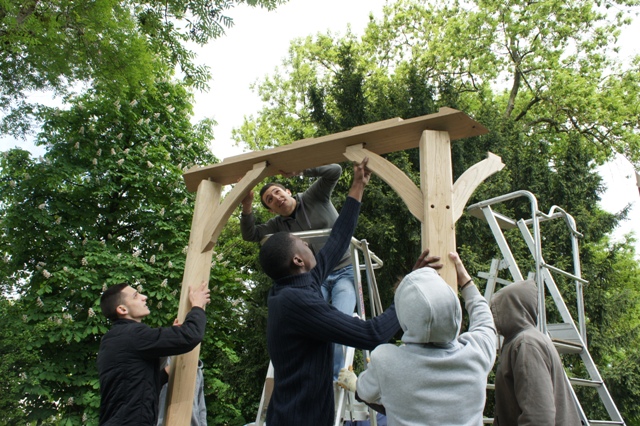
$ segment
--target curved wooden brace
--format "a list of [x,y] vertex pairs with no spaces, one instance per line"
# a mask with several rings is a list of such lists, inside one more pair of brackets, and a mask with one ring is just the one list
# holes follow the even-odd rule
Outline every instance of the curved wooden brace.
[[212,250],[220,234],[228,219],[244,197],[252,188],[268,174],[268,164],[266,161],[254,164],[253,169],[247,172],[244,176],[232,189],[226,196],[221,204],[212,206],[214,211],[205,227],[202,242],[203,240],[202,253]]
[[487,178],[493,174],[501,170],[505,166],[502,162],[500,157],[488,151],[488,155],[486,159],[477,163],[465,171],[456,181],[453,186],[453,205],[454,223],[458,220],[462,214],[465,206],[468,200],[477,187]]
[[361,162],[365,157],[369,157],[367,168],[375,173],[393,189],[394,189],[405,203],[412,214],[422,223],[424,217],[423,198],[422,191],[398,168],[393,164],[379,155],[365,149],[363,144],[348,146],[343,155],[348,159],[355,162]]

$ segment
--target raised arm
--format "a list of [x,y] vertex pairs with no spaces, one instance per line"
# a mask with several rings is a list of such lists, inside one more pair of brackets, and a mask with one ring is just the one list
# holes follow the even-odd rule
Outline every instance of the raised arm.
[[493,363],[496,352],[496,338],[497,334],[492,313],[486,300],[480,293],[476,285],[467,271],[457,253],[450,253],[448,257],[453,261],[456,268],[458,287],[465,302],[465,308],[469,314],[469,326],[468,331],[481,345],[489,361]]
[[365,158],[361,164],[354,164],[354,173],[352,185],[347,198],[337,219],[334,224],[327,242],[316,256],[317,264],[312,273],[316,274],[319,282],[323,282],[327,275],[338,263],[348,248],[356,226],[360,208],[360,203],[365,187],[369,181],[371,173],[366,167],[369,158]]

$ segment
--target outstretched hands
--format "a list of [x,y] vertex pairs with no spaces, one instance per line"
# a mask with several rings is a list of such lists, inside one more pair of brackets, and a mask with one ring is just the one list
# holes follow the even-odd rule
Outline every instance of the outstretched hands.
[[252,211],[252,203],[254,198],[254,194],[253,190],[250,190],[241,201],[242,208],[242,212],[245,214],[250,214]]
[[438,256],[429,256],[430,251],[429,249],[425,249],[418,258],[415,264],[412,269],[412,271],[425,267],[430,267],[436,270],[438,270],[442,268],[444,264],[438,263],[442,259]]
[[189,297],[192,307],[199,307],[205,309],[207,304],[210,303],[210,291],[207,287],[207,284],[204,280],[199,287],[195,287],[191,286],[189,290]]
[[461,290],[468,285],[474,285],[473,281],[471,277],[466,270],[466,269],[459,256],[456,252],[449,253],[449,257],[454,263],[456,269],[457,279],[457,285],[459,290]]
[[370,179],[371,175],[371,171],[366,167],[369,159],[366,156],[361,163],[355,163],[353,168],[354,172],[353,181],[348,196],[352,197],[358,201],[361,201],[364,190],[364,188],[368,183]]

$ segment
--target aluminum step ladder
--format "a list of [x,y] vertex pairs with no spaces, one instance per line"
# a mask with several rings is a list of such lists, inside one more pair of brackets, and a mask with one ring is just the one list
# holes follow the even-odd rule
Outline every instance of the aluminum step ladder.
[[[487,221],[502,254],[502,259],[493,259],[489,273],[482,272],[477,275],[487,280],[485,297],[489,302],[498,285],[508,285],[512,282],[522,280],[523,276],[502,230],[518,229],[533,259],[534,269],[527,277],[535,280],[538,290],[538,327],[540,331],[549,335],[560,355],[567,354],[576,354],[580,356],[589,377],[585,378],[570,377],[565,368],[565,376],[570,385],[572,396],[584,425],[626,425],[623,420],[588,350],[583,293],[583,288],[588,282],[581,277],[578,243],[578,238],[583,236],[577,231],[574,218],[558,206],[552,206],[548,214],[539,211],[537,200],[530,191],[518,191],[475,204],[468,207],[469,214]],[[545,262],[542,254],[540,226],[542,222],[555,220],[562,219],[566,223],[571,240],[573,272],[568,272]],[[586,415],[573,388],[580,386],[596,388],[601,401],[609,416],[610,420],[589,420]],[[529,203],[531,216],[525,219],[515,220],[492,210],[492,206],[524,197]],[[554,279],[554,273],[575,282],[578,322],[574,321]],[[562,323],[554,324],[547,324],[547,312],[545,304],[545,295],[547,291],[552,298],[556,308],[562,319]],[[513,281],[498,278],[500,270],[508,270]],[[494,419],[485,419],[483,423],[492,423]],[[492,384],[488,389],[494,389]]]
[[[366,313],[362,281],[364,271],[365,275],[370,305],[371,318],[383,313],[383,311],[374,271],[384,266],[382,260],[371,251],[366,240],[358,240],[352,236],[350,247],[350,251],[354,274],[354,278],[356,289],[356,315],[362,319],[366,320]],[[356,421],[369,420],[371,426],[377,426],[376,415],[375,411],[363,403],[356,401],[354,392],[350,392],[334,384],[335,409],[334,426],[342,426],[345,421]],[[266,415],[274,384],[274,367],[270,361],[255,422],[250,426],[261,426],[265,424]],[[320,247],[324,245],[332,229],[324,229],[292,233],[315,247]],[[355,356],[355,349],[343,346],[345,363],[344,368],[352,367]],[[369,357],[369,351],[362,350],[362,369],[366,369]],[[260,243],[264,243],[269,236],[265,236]]]

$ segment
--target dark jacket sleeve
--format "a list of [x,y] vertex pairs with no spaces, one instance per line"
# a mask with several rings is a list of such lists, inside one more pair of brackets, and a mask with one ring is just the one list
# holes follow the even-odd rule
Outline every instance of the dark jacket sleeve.
[[256,217],[253,212],[246,215],[241,213],[240,224],[241,233],[243,240],[248,241],[259,242],[266,235],[275,233],[279,231],[276,220],[278,218],[273,218],[262,224],[256,224]]
[[393,304],[382,314],[374,318],[364,321],[359,318],[340,312],[334,307],[328,304],[321,297],[300,297],[300,292],[284,290],[282,295],[291,299],[282,304],[288,311],[287,316],[291,321],[292,327],[302,334],[312,336],[316,339],[324,341],[337,343],[361,349],[371,350],[380,344],[388,342],[400,329],[395,309]]
[[329,238],[324,246],[316,256],[317,266],[310,272],[315,275],[316,282],[323,283],[326,277],[334,268],[338,264],[349,247],[357,222],[361,203],[352,197],[347,197],[339,216],[332,229]]
[[337,184],[342,173],[341,165],[335,164],[328,165],[305,170],[303,174],[306,177],[319,177],[303,194],[303,196],[308,203],[323,202],[330,202],[332,192]]
[[169,327],[159,328],[139,327],[135,329],[131,340],[131,344],[135,345],[138,352],[144,357],[154,358],[182,354],[190,351],[198,345],[202,340],[204,336],[206,321],[205,311],[198,307],[193,307],[186,317],[182,325]]

